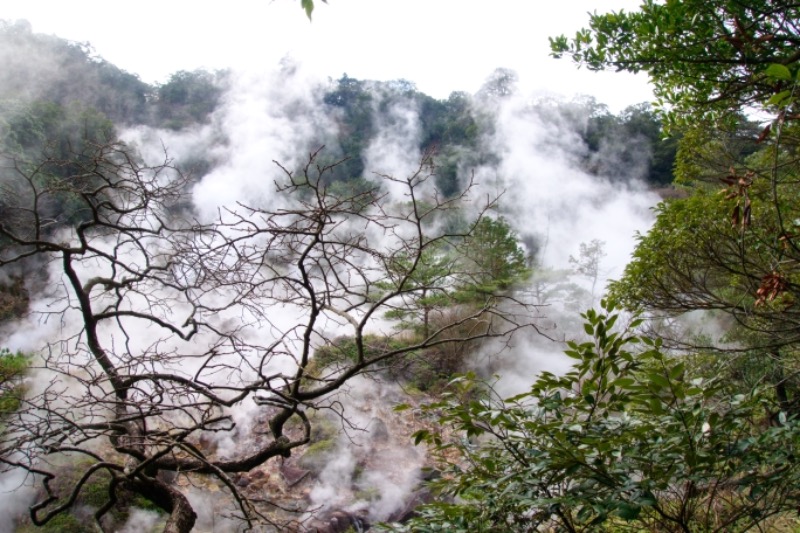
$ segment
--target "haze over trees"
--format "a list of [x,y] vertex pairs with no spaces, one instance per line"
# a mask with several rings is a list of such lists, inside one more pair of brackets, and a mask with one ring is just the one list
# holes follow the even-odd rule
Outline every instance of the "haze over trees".
[[[514,292],[529,274],[529,254],[490,198],[470,199],[472,184],[463,178],[464,153],[487,159],[494,155],[479,149],[478,138],[488,126],[468,95],[455,92],[446,102],[429,98],[406,81],[379,83],[342,78],[321,89],[320,109],[339,123],[330,149],[315,151],[298,167],[275,166],[282,176],[269,186],[281,199],[267,207],[258,203],[224,206],[210,221],[192,210],[192,186],[219,163],[211,154],[195,154],[188,163],[197,176],[183,171],[164,149],[159,160],[147,160],[118,136],[121,129],[144,125],[170,132],[212,127],[228,82],[228,73],[177,72],[164,84],[153,88],[93,55],[90,47],[32,33],[26,23],[4,23],[0,32],[13,80],[4,85],[0,102],[2,209],[0,264],[9,277],[3,291],[9,323],[31,311],[45,324],[60,324],[39,354],[2,356],[2,462],[7,472],[26,470],[35,489],[28,525],[65,530],[87,523],[104,530],[119,528],[135,507],[161,510],[164,531],[190,531],[197,511],[173,482],[176,477],[215,478],[235,504],[230,515],[246,525],[269,524],[282,529],[299,520],[253,500],[235,484],[236,477],[274,459],[284,459],[311,442],[315,412],[343,416],[331,394],[356,376],[401,364],[401,373],[421,388],[437,387],[464,366],[465,348],[533,326],[533,306]],[[422,161],[409,175],[367,177],[362,154],[378,133],[377,124],[395,121],[398,106],[420,109]],[[234,453],[217,452],[225,437],[252,439]],[[388,318],[398,326],[378,336],[372,329]],[[253,417],[259,420],[258,436],[247,434]],[[33,55],[24,63],[12,52],[24,49]]]
[[[198,511],[181,482],[219,487],[233,504],[228,513],[238,528],[302,529],[304,516],[245,491],[246,475],[272,461],[283,465],[320,442],[327,415],[349,424],[336,393],[364,374],[390,380],[432,400],[417,411],[428,426],[415,435],[441,458],[436,504],[419,510],[422,518],[395,527],[414,531],[636,530],[743,530],[796,518],[797,338],[796,155],[797,7],[718,2],[645,3],[640,13],[596,15],[575,39],[553,38],[553,50],[594,67],[649,71],[658,90],[661,108],[638,103],[615,115],[593,99],[526,102],[524,118],[569,131],[575,165],[612,191],[628,190],[630,176],[640,176],[646,188],[666,190],[677,175],[683,197],[659,205],[655,227],[640,239],[634,259],[599,310],[584,313],[586,336],[566,346],[575,368],[561,375],[543,372],[528,392],[507,398],[476,374],[467,374],[472,356],[527,342],[522,334],[539,328],[543,304],[593,305],[603,276],[604,241],[595,238],[575,250],[574,271],[556,272],[538,258],[551,243],[547,231],[524,234],[503,202],[515,190],[476,194],[475,167],[499,170],[503,152],[491,143],[502,106],[516,98],[514,72],[499,68],[475,96],[457,91],[441,101],[419,92],[410,80],[378,82],[344,76],[314,89],[314,109],[296,108],[330,123],[305,156],[275,163],[276,177],[263,180],[270,195],[202,211],[192,202],[198,182],[226,164],[217,150],[198,150],[173,161],[169,145],[154,158],[120,139],[121,132],[145,127],[178,137],[206,130],[218,149],[234,142],[219,122],[232,81],[230,72],[180,71],[153,87],[93,55],[91,47],[33,33],[26,23],[0,23],[0,51],[9,76],[0,83],[0,263],[4,274],[0,318],[6,324],[35,311],[44,325],[60,324],[39,354],[0,354],[0,460],[8,472],[23,470],[37,487],[25,527],[117,530],[137,507],[158,510],[163,531],[191,531]],[[408,149],[422,154],[418,165],[403,175],[368,167],[369,154],[388,127],[414,129]],[[697,338],[673,327],[676,316],[700,309],[724,318],[722,336]],[[744,114],[754,107],[769,114],[769,126]],[[624,325],[619,304],[644,318]],[[294,66],[286,63],[276,80],[290,80]],[[712,37],[716,44],[711,59],[702,51]],[[301,3],[310,17],[314,2]],[[35,56],[21,61],[23,47]]]

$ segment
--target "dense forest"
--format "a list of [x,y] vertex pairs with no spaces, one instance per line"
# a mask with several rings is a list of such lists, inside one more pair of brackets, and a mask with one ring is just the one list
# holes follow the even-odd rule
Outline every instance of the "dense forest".
[[[0,482],[9,494],[7,531],[487,531],[797,531],[799,423],[796,303],[798,290],[797,115],[799,8],[781,2],[707,2],[644,3],[638,12],[594,14],[576,38],[551,37],[552,51],[591,69],[646,71],[656,89],[656,105],[638,103],[616,114],[589,96],[563,101],[523,98],[513,71],[498,68],[475,95],[457,91],[441,101],[418,91],[411,80],[363,81],[344,75],[295,92],[297,66],[286,61],[261,91],[279,94],[280,109],[269,109],[300,156],[274,155],[274,174],[254,178],[266,195],[247,189],[231,202],[201,208],[198,191],[231,168],[246,119],[231,120],[242,94],[236,72],[181,71],[154,86],[96,56],[90,46],[34,32],[26,22],[0,22],[0,215],[0,347],[41,335],[38,349],[0,352]],[[588,239],[560,266],[544,259],[560,235],[519,210],[528,176],[507,180],[510,141],[521,122],[541,133],[525,150],[559,155],[565,203],[575,212],[611,205],[594,224],[613,232],[612,207],[639,194],[658,199],[651,230],[639,234],[631,262],[606,288],[604,240]],[[520,371],[508,361],[552,352],[554,345],[570,363],[539,372],[511,392],[501,373]],[[567,182],[572,173],[595,185],[584,206]],[[396,148],[419,157],[415,164],[386,169]],[[233,182],[210,192],[224,199]]]

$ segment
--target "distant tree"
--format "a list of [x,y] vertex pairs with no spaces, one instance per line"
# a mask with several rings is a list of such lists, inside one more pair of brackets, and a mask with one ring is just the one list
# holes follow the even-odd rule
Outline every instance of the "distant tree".
[[650,183],[657,186],[666,186],[672,183],[674,179],[674,167],[677,156],[679,133],[675,133],[665,138],[662,126],[662,121],[650,105],[645,103],[631,106],[623,110],[621,118],[625,138],[632,139],[642,138],[646,140],[650,153],[648,173],[645,179]]
[[639,177],[652,186],[662,187],[670,184],[673,179],[673,167],[676,161],[677,145],[677,134],[665,138],[661,119],[648,103],[626,107],[619,115],[612,114],[605,105],[599,104],[592,98],[580,102],[583,112],[589,115],[584,130],[580,132],[588,149],[586,160],[586,167],[591,173],[611,177]]
[[388,287],[399,289],[392,273],[395,267],[402,273],[409,269],[408,259],[417,260],[414,276],[400,277],[400,281],[404,283],[400,309],[387,312],[387,317],[401,319],[399,327],[413,330],[425,337],[431,336],[432,313],[440,317],[450,309],[477,302],[479,307],[485,304],[485,298],[502,294],[525,282],[531,273],[526,256],[515,233],[503,218],[495,218],[481,217],[466,238],[452,237],[434,247],[430,247],[419,257],[413,255],[409,258],[401,255],[396,258],[397,265],[389,270],[390,276],[385,283]]
[[[27,192],[20,188],[17,176],[20,172],[30,174],[38,187],[49,188],[51,192],[46,201],[37,206],[41,214],[46,214],[49,224],[41,229],[51,233],[60,230],[83,219],[87,215],[76,191],[84,184],[95,180],[93,175],[79,172],[80,165],[90,164],[88,147],[113,141],[116,137],[116,129],[106,116],[92,108],[88,108],[75,101],[66,107],[50,101],[0,100],[0,154],[5,164],[0,164],[0,210],[6,225],[18,223],[27,224],[29,220],[21,221],[14,211],[14,206]],[[82,154],[79,159],[75,154]]]
[[511,288],[525,280],[530,274],[528,259],[515,233],[508,222],[502,217],[497,218],[483,217],[476,223],[472,232],[457,249],[465,266],[461,268],[465,275],[463,281],[458,285],[465,298],[483,298]]
[[569,262],[572,266],[575,272],[589,279],[592,283],[591,290],[591,297],[593,302],[596,295],[596,287],[601,275],[600,265],[603,258],[607,255],[604,249],[605,242],[598,239],[594,239],[588,243],[580,243],[578,258],[570,255]]
[[509,97],[516,93],[518,80],[518,75],[515,71],[505,68],[497,68],[487,79],[477,94],[479,98],[497,99],[501,99]]
[[95,109],[76,102],[66,105],[44,100],[31,101],[11,98],[0,100],[0,122],[2,134],[0,138],[0,149],[5,155],[22,154],[32,159],[50,156],[63,159],[72,152],[79,151],[84,143],[101,143],[112,140],[116,137],[116,127],[107,116]]
[[173,129],[179,129],[192,124],[206,122],[211,113],[216,109],[225,86],[225,72],[220,72],[213,74],[202,69],[191,72],[181,71],[174,73],[166,83],[157,87],[155,92],[154,111],[154,123]]
[[338,139],[342,155],[350,156],[341,165],[336,168],[330,178],[334,180],[346,180],[363,177],[365,169],[364,162],[361,156],[375,132],[373,120],[373,95],[368,82],[352,78],[344,74],[323,97],[324,103],[341,113],[340,119]]
[[[454,258],[443,246],[429,247],[421,256],[410,256],[400,255],[395,258],[395,264],[391,265],[388,272],[390,278],[382,284],[389,289],[401,289],[398,305],[388,304],[397,308],[388,310],[385,317],[400,320],[398,325],[400,329],[413,331],[423,338],[431,336],[431,314],[456,304],[452,297],[455,271]],[[408,260],[418,260],[413,277],[409,277],[402,275],[412,267]],[[398,287],[398,283],[405,283],[402,288]]]

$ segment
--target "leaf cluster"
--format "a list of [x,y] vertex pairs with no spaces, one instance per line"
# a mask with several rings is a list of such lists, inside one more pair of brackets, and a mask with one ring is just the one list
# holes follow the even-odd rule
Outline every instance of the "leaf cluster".
[[447,473],[435,487],[448,498],[425,508],[420,517],[400,531],[539,531],[545,527],[560,531],[638,530],[681,531],[744,531],[764,523],[777,514],[796,511],[800,496],[795,486],[800,474],[794,455],[800,442],[800,423],[782,413],[777,424],[769,425],[762,414],[770,401],[762,388],[739,393],[720,381],[692,377],[684,359],[665,355],[659,341],[614,328],[619,316],[607,301],[604,310],[584,313],[587,341],[570,343],[566,354],[574,360],[573,368],[561,377],[544,372],[527,393],[503,400],[490,391],[487,398],[468,393],[481,385],[472,375],[453,380],[451,393],[425,409],[443,425],[455,428],[459,436],[449,439],[439,432],[424,430],[416,433],[416,441],[432,446]]
[[660,2],[645,0],[636,12],[623,11],[591,15],[588,28],[580,30],[571,39],[563,35],[550,39],[552,54],[557,57],[568,55],[576,62],[593,70],[612,69],[648,73],[653,84],[658,104],[673,122],[690,118],[718,116],[748,105],[784,105],[792,94],[798,68],[800,37],[800,6],[776,0],[697,0]]
[[15,411],[20,405],[25,389],[23,381],[27,370],[30,364],[30,357],[18,352],[13,354],[7,348],[0,350],[0,422],[4,416]]

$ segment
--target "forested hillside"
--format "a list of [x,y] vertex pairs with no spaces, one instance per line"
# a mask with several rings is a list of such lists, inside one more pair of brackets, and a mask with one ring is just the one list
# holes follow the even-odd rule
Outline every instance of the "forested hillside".
[[[180,71],[154,86],[96,56],[90,45],[35,33],[26,22],[0,22],[0,348],[0,390],[0,485],[7,494],[0,531],[318,531],[706,531],[797,530],[798,519],[798,336],[797,159],[798,8],[777,3],[720,1],[645,3],[639,13],[594,14],[576,38],[552,37],[552,50],[592,69],[645,70],[657,88],[658,108],[635,102],[617,114],[587,95],[567,101],[528,97],[517,92],[515,72],[499,67],[474,95],[454,90],[446,100],[427,96],[410,80],[313,79],[289,60],[255,78],[236,71]],[[627,239],[641,229],[631,260]],[[301,2],[310,18],[314,2]]]
[[[26,22],[2,22],[0,36],[5,74],[0,90],[3,102],[2,117],[8,133],[14,136],[36,137],[39,142],[59,139],[60,129],[76,130],[81,118],[70,114],[92,113],[107,120],[117,129],[141,124],[177,130],[209,122],[228,84],[228,72],[177,71],[163,85],[151,86],[93,54],[90,45],[34,33]],[[463,154],[478,159],[492,156],[480,153],[479,140],[490,126],[475,100],[504,98],[512,94],[514,73],[499,69],[477,95],[455,91],[445,100],[437,100],[416,90],[413,81],[401,80],[386,82],[352,79],[345,74],[323,87],[322,112],[334,118],[339,124],[334,156],[351,157],[350,161],[339,167],[331,179],[344,181],[362,177],[364,170],[361,154],[377,132],[376,124],[393,120],[389,111],[398,104],[418,109],[420,120],[419,147],[423,152],[435,148],[442,162],[437,179],[442,190],[451,195],[457,189],[456,166],[470,163]],[[675,155],[675,141],[662,141],[660,121],[646,104],[634,104],[616,116],[601,103],[588,98],[569,102],[531,102],[532,106],[548,107],[553,114],[569,116],[585,145],[584,166],[592,173],[609,177],[621,165],[639,166],[642,179],[656,187],[671,184],[671,170]],[[9,142],[27,142],[16,138]]]

